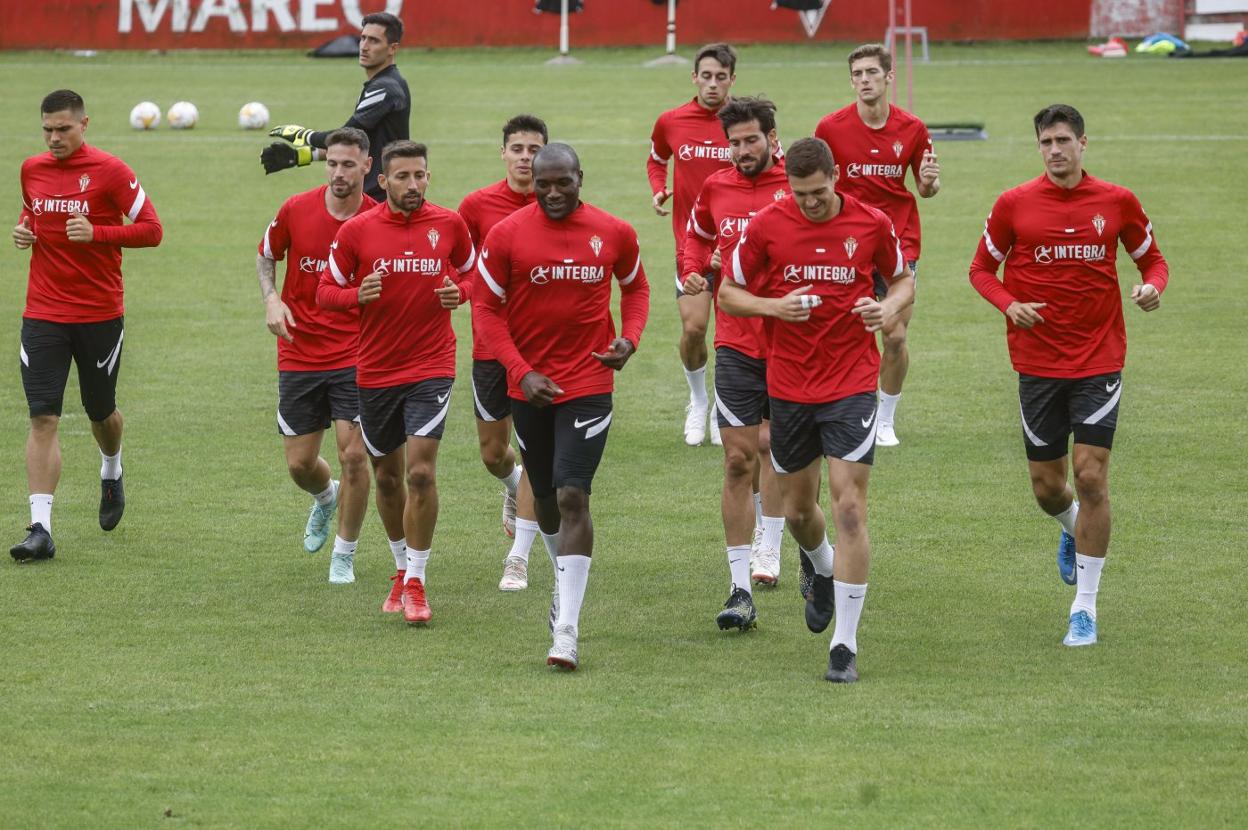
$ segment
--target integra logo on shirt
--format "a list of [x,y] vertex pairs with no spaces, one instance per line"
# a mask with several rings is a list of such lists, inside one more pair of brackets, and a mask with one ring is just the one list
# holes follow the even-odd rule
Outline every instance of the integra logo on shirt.
[[606,275],[606,269],[602,266],[578,265],[561,264],[563,265],[535,266],[530,273],[530,279],[533,284],[544,285],[553,281],[575,281],[587,284],[594,284],[602,281]]
[[90,214],[89,202],[84,199],[44,198],[35,198],[31,205],[31,212],[37,216],[48,213],[81,214],[86,215]]
[[730,239],[740,233],[743,234],[750,223],[751,217],[726,217],[719,223],[718,233],[721,238],[726,239]]
[[785,265],[783,272],[785,283],[820,282],[832,282],[842,284],[852,284],[857,276],[854,268],[843,266],[821,265]]
[[1060,244],[1056,245],[1039,245],[1034,248],[1034,259],[1037,264],[1050,264],[1056,262],[1085,261],[1090,262],[1101,261],[1106,258],[1107,249],[1105,245],[1073,244]]
[[412,274],[420,276],[437,276],[443,272],[443,260],[439,258],[415,258],[403,257],[401,258],[379,258],[373,261],[373,271],[384,276],[392,274]]
[[325,269],[328,265],[328,261],[323,259],[318,259],[314,257],[305,256],[300,259],[299,266],[300,271],[310,273],[319,273]]
[[900,178],[904,176],[905,165],[895,164],[873,164],[851,163],[847,166],[847,177],[856,178],[873,176],[891,178]]
[[697,159],[710,159],[718,161],[731,161],[731,153],[730,148],[712,145],[683,144],[678,151],[678,157],[683,161],[689,161]]

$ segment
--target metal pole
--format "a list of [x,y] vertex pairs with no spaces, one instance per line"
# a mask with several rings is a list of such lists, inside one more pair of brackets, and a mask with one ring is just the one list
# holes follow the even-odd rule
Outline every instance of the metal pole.
[[[888,0],[889,6],[889,48],[893,58],[894,67],[897,65],[897,37],[896,24],[897,22],[896,7],[898,0]],[[898,92],[896,82],[894,81],[892,92],[892,103],[896,104]]]
[[675,54],[676,48],[676,4],[677,0],[668,0],[668,16],[666,46],[666,54],[670,56]]
[[911,0],[905,0],[905,9],[904,9],[906,37],[905,44],[906,77],[907,93],[907,110],[913,113],[913,88],[912,65],[912,31]]
[[568,19],[569,9],[569,0],[561,0],[560,23],[560,56],[566,58],[569,53],[569,23]]

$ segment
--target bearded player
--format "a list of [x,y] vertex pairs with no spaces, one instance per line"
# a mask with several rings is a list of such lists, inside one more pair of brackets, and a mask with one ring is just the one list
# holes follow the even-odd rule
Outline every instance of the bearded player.
[[[1131,290],[1131,300],[1144,312],[1156,311],[1168,281],[1168,266],[1153,236],[1153,228],[1135,195],[1128,189],[1094,177],[1081,164],[1087,142],[1082,114],[1068,105],[1050,105],[1034,116],[1034,129],[1046,173],[1002,194],[994,204],[970,269],[970,280],[977,291],[1006,317],[1007,343],[1014,369],[1018,372],[1023,437],[1033,492],[1039,506],[1062,526],[1057,558],[1061,581],[1077,587],[1063,644],[1075,647],[1097,643],[1097,593],[1110,539],[1111,520],[1108,469],[1123,388],[1126,336],[1116,262],[1119,243],[1130,254],[1142,278]],[[1068,448],[1073,434],[1073,491],[1068,481]],[[1004,280],[996,278],[1001,262],[1005,265]]]
[[81,400],[101,455],[99,521],[102,530],[112,531],[122,519],[125,503],[121,457],[123,418],[115,403],[124,334],[122,248],[156,247],[163,237],[162,225],[137,176],[125,162],[84,142],[89,120],[82,97],[71,90],[56,90],[41,102],[42,132],[49,152],[30,157],[22,164],[20,176],[23,208],[11,235],[18,250],[31,250],[25,310],[22,319],[20,356],[22,381],[28,404],[30,430],[25,452],[31,517],[26,539],[11,547],[11,556],[18,562],[53,558],[56,549],[51,536],[52,503],[62,467],[58,430],[70,364],[76,364]]
[[[556,573],[557,590],[551,609],[552,644],[546,664],[573,670],[578,664],[579,618],[592,557],[594,536],[589,504],[592,481],[603,454],[613,414],[614,372],[621,370],[637,348],[648,314],[649,292],[634,230],[629,224],[580,200],[583,175],[575,150],[557,142],[542,149],[533,162],[536,202],[495,225],[482,247],[476,293],[482,330],[499,361],[505,366],[517,437],[534,493],[539,526],[547,545],[557,550]],[[611,312],[612,277],[621,285],[622,334],[617,336]]]
[[409,624],[427,623],[432,617],[426,594],[426,570],[438,513],[436,466],[438,448],[445,424],[455,370],[455,340],[449,314],[466,296],[457,285],[474,264],[475,252],[463,220],[453,211],[425,201],[425,193],[430,181],[426,146],[408,141],[396,141],[382,150],[382,183],[388,201],[344,223],[333,243],[316,293],[321,307],[345,310],[359,307],[360,327],[357,368],[362,439],[372,459],[376,480],[378,511],[388,529],[401,524],[406,542],[405,569],[397,571],[382,610],[402,613]]
[[[767,380],[771,412],[771,455],[780,483],[788,527],[813,566],[812,593],[804,611],[809,630],[823,632],[835,616],[836,625],[830,642],[826,680],[841,684],[857,681],[857,631],[867,591],[870,545],[867,529],[867,493],[874,448],[877,407],[875,388],[880,359],[874,333],[887,326],[913,300],[913,283],[889,218],[879,211],[837,191],[838,169],[826,144],[817,137],[796,141],[785,155],[792,196],[761,210],[732,254],[732,279],[721,288],[720,303],[729,313],[773,317],[768,321]],[[825,458],[836,543],[835,552],[826,537],[826,521],[818,501]],[[884,274],[891,284],[883,300],[874,295],[874,271]]]
[[[784,514],[774,469],[762,459],[770,452],[764,330],[762,319],[729,315],[716,303],[715,334],[715,414],[721,430],[725,458],[721,509],[731,579],[729,597],[716,621],[720,628],[750,629],[757,618],[751,583],[775,585],[779,578]],[[719,271],[759,210],[789,195],[789,185],[779,153],[774,104],[766,99],[744,97],[732,99],[717,112],[733,157],[733,167],[712,173],[705,182],[692,211],[680,261],[685,295],[717,291],[718,280],[708,281],[702,274]]]
[[[884,212],[892,220],[911,271],[916,274],[921,245],[921,231],[916,199],[904,184],[907,170],[913,175],[918,195],[928,199],[940,192],[940,168],[926,127],[919,118],[889,103],[889,90],[895,79],[891,54],[880,44],[866,44],[855,49],[848,57],[851,84],[857,101],[821,119],[814,135],[827,143],[841,169],[838,190]],[[883,352],[879,382],[879,410],[876,441],[881,447],[898,445],[895,429],[895,416],[908,366],[907,330],[914,308],[910,305],[882,333]],[[888,289],[887,281],[881,276],[876,281],[877,294],[882,297]]]
[[[506,371],[483,340],[477,315],[473,313],[473,358],[472,379],[474,406],[481,458],[488,471],[504,484],[502,523],[507,535],[513,537],[513,543],[504,560],[499,589],[503,591],[522,591],[529,585],[527,568],[530,549],[539,532],[534,510],[532,490],[511,446],[511,407],[507,392]],[[532,115],[517,115],[504,124],[501,156],[506,168],[505,179],[466,195],[458,211],[469,229],[474,245],[478,247],[495,224],[534,201],[532,167],[533,159],[549,139],[546,124]]]
[[[304,549],[313,554],[325,545],[336,510],[339,525],[330,559],[329,582],[339,584],[354,582],[354,556],[366,508],[370,481],[368,465],[358,426],[358,394],[355,369],[359,322],[359,309],[333,310],[320,308],[316,302],[317,285],[333,240],[344,222],[378,204],[361,190],[372,161],[368,136],[356,128],[342,128],[326,138],[326,185],[291,197],[283,203],[260,243],[256,264],[269,331],[277,337],[278,371],[277,424],[283,440],[288,471],[296,485],[313,497],[303,539]],[[324,433],[333,424],[342,482],[333,479],[329,464],[319,455]],[[405,565],[405,547],[401,525],[389,529],[396,562]],[[276,262],[287,259],[280,295],[275,286]]]
[[[736,53],[729,44],[715,43],[703,47],[695,57],[691,80],[698,91],[692,100],[659,116],[652,131],[650,156],[647,161],[647,172],[652,192],[652,207],[659,216],[671,215],[677,262],[676,295],[682,327],[679,352],[690,394],[684,425],[684,440],[690,446],[699,446],[706,437],[709,407],[706,385],[707,348],[706,336],[711,310],[711,293],[686,294],[683,290],[684,275],[680,270],[680,259],[690,212],[705,180],[711,173],[730,166],[732,157],[716,113],[727,100],[735,78]],[[718,419],[710,418],[712,444],[720,444]],[[672,186],[668,188],[669,161],[672,167]],[[663,206],[673,199],[672,210]]]

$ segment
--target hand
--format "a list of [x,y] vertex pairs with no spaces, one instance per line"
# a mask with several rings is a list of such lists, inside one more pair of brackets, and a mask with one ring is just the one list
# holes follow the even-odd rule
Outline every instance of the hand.
[[1131,298],[1143,311],[1148,312],[1156,310],[1160,304],[1160,293],[1154,285],[1145,283],[1140,285],[1133,286],[1131,294]]
[[924,152],[919,169],[919,183],[925,187],[930,187],[936,182],[939,177],[940,171],[936,153],[930,149]]
[[1045,307],[1047,303],[1023,303],[1015,301],[1008,306],[1005,313],[1014,325],[1023,329],[1029,329],[1038,323],[1042,324],[1046,321],[1037,311]]
[[271,129],[268,134],[272,137],[280,138],[297,145],[303,144],[307,144],[311,135],[315,131],[296,125],[278,125]]
[[851,313],[860,315],[865,328],[869,332],[875,332],[881,330],[892,316],[887,310],[883,303],[871,297],[860,297],[851,309]]
[[670,215],[670,210],[663,208],[663,204],[673,195],[665,188],[653,195],[652,204],[653,208],[658,216],[666,216]]
[[26,249],[32,246],[36,242],[36,237],[29,225],[29,217],[23,217],[22,222],[13,228],[12,237],[16,248],[21,249]]
[[721,272],[722,259],[720,251],[717,246],[713,252],[709,262],[710,269],[717,274]]
[[310,145],[304,144],[292,146],[278,142],[274,142],[262,150],[260,160],[266,174],[270,174],[294,167],[310,165],[313,159],[313,149]]
[[382,275],[377,272],[373,272],[364,277],[359,286],[357,293],[358,303],[363,306],[375,301],[381,296],[382,288]]
[[795,289],[783,297],[773,300],[772,315],[785,322],[803,322],[809,319],[811,315],[811,309],[821,304],[821,298],[816,295],[808,295],[813,286],[804,285]]
[[290,310],[277,293],[272,293],[266,300],[266,326],[271,333],[289,343],[293,343],[293,338],[288,329],[296,328],[295,320]]
[[617,371],[622,369],[635,350],[631,341],[623,337],[616,337],[604,353],[592,352],[591,355],[610,368]]
[[461,293],[458,285],[448,276],[444,276],[443,285],[435,289],[442,308],[449,309],[456,309],[461,303]]
[[542,408],[551,404],[557,395],[563,394],[563,390],[549,378],[535,371],[531,371],[523,376],[520,383],[521,389],[528,403],[538,408]]
[[686,276],[682,286],[682,291],[685,296],[695,296],[708,289],[707,280],[702,275],[695,272],[691,272]]
[[65,224],[67,238],[71,241],[79,243],[89,243],[93,241],[93,225],[83,214],[75,213],[71,217]]

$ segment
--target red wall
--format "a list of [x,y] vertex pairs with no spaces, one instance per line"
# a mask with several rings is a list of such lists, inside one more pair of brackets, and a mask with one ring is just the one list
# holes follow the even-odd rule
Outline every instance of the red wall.
[[[91,48],[96,49],[312,47],[337,34],[356,31],[357,14],[398,6],[407,29],[406,46],[540,45],[553,47],[557,43],[558,15],[533,15],[530,0],[215,0],[0,0],[0,48]],[[1041,14],[1031,0],[913,0],[913,24],[927,27],[932,40],[965,39],[1079,38],[1088,36],[1092,0],[1046,0]],[[678,38],[683,45],[719,40],[739,42],[804,42],[808,38],[795,11],[770,9],[770,0],[681,0],[678,9]],[[572,46],[662,44],[667,10],[647,0],[585,0],[585,10],[572,18]],[[881,39],[889,19],[885,0],[833,0],[814,39],[852,41]]]

